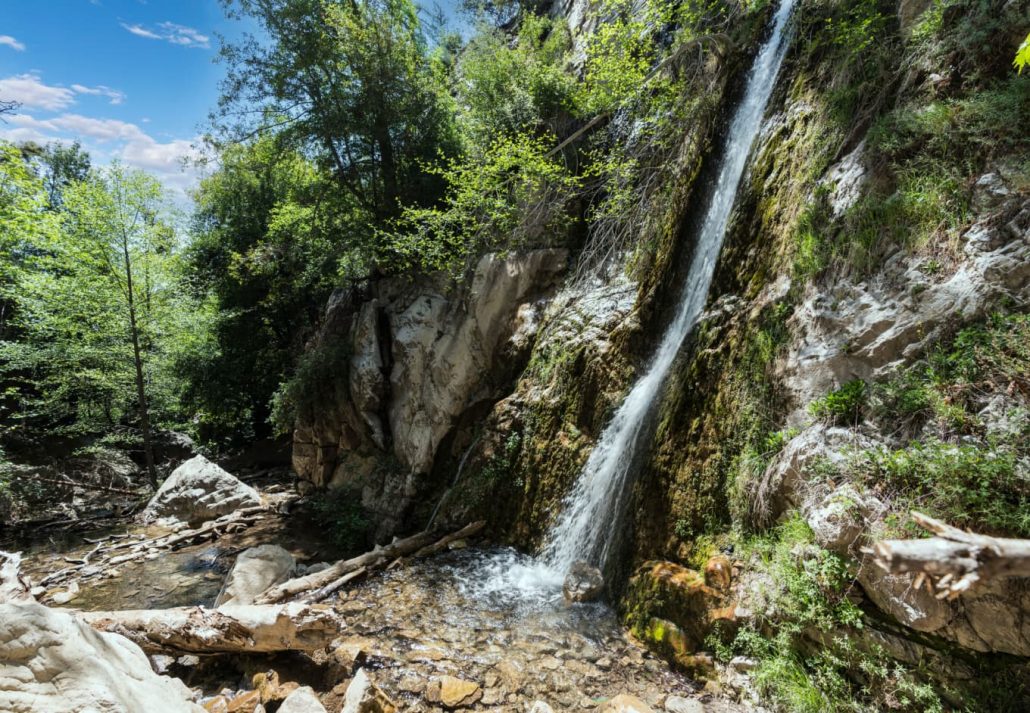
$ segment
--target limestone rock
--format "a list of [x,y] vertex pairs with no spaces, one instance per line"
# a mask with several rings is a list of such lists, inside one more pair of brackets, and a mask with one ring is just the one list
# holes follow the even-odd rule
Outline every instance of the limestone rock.
[[215,601],[215,606],[230,605],[252,605],[259,594],[289,578],[296,565],[294,557],[281,546],[267,544],[247,549],[238,556],[226,579],[222,589]]
[[589,602],[598,599],[604,590],[605,582],[601,570],[583,561],[577,561],[572,566],[563,583],[563,595],[567,602]]
[[429,702],[437,703],[448,709],[470,707],[480,700],[483,694],[479,685],[473,682],[467,681],[450,676],[442,676],[431,681],[426,690],[425,696]]
[[705,707],[703,703],[696,699],[673,695],[667,698],[664,705],[665,710],[669,713],[705,713]]
[[727,555],[719,554],[710,558],[706,564],[704,575],[706,584],[710,587],[723,592],[727,592],[730,588],[732,577],[732,563]]
[[806,521],[813,531],[816,543],[825,549],[844,557],[857,553],[869,521],[886,509],[877,498],[859,493],[853,485],[845,483],[832,492],[806,507]]
[[306,686],[297,689],[286,698],[278,709],[279,713],[328,713],[320,701],[312,688]]
[[370,679],[364,669],[358,669],[347,689],[341,713],[395,713],[398,709],[385,693],[378,688]]
[[258,492],[201,455],[197,455],[176,468],[151,499],[141,517],[146,522],[168,517],[191,522],[209,520],[245,507],[261,505],[261,498]]
[[279,676],[275,670],[255,674],[252,680],[253,686],[259,695],[260,704],[274,703],[283,701],[299,688],[299,684],[292,682],[280,683]]
[[652,709],[645,703],[639,699],[633,696],[625,694],[620,694],[602,704],[595,709],[595,713],[653,713]]
[[554,713],[553,709],[550,705],[543,701],[538,700],[533,703],[529,710],[529,713]]
[[134,713],[138,711],[161,711],[165,713],[203,713],[203,708],[191,701],[191,693],[181,681],[154,673],[147,658],[140,648],[120,635],[98,632],[69,613],[45,607],[32,601],[0,604],[0,710],[12,713]]

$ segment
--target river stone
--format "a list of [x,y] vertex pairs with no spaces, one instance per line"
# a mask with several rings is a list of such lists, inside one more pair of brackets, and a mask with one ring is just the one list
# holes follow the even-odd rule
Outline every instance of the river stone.
[[146,656],[138,646],[120,635],[96,631],[70,613],[45,607],[33,601],[0,604],[0,710],[10,713],[126,713],[138,711],[160,711],[164,713],[203,713],[203,708],[191,701],[191,692],[181,681],[154,673]]
[[283,702],[277,711],[280,713],[327,713],[326,709],[321,703],[311,687],[304,686],[291,693]]
[[669,713],[705,713],[705,707],[703,703],[696,699],[673,695],[667,698],[664,705],[665,710]]
[[247,485],[201,455],[197,455],[179,466],[164,482],[148,504],[142,515],[143,522],[151,522],[160,518],[171,518],[191,522],[210,520],[242,508],[261,505],[261,496],[255,489]]
[[294,557],[281,546],[267,544],[247,549],[238,556],[226,579],[222,589],[215,601],[215,606],[253,604],[258,596],[271,587],[286,581],[290,576],[296,565]]
[[535,701],[529,711],[529,713],[554,713],[553,709],[550,705],[543,701]]
[[340,713],[394,713],[398,710],[396,706],[383,691],[378,688],[369,678],[364,669],[359,669],[348,686]]
[[583,561],[577,561],[572,566],[563,583],[563,595],[568,602],[590,602],[600,597],[605,585],[603,575],[599,569]]
[[602,704],[595,709],[595,713],[653,713],[652,709],[644,702],[638,698],[627,694],[620,694]]
[[445,708],[452,709],[472,706],[482,698],[482,690],[478,684],[449,676],[443,676],[430,682],[426,690],[426,698],[429,702],[441,704]]

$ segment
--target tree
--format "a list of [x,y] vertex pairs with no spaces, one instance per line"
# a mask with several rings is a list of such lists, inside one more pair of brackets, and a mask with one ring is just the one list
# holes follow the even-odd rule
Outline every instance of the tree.
[[16,305],[17,335],[0,344],[0,372],[17,382],[18,407],[13,417],[28,428],[96,433],[135,423],[142,433],[144,455],[150,484],[157,486],[151,434],[152,412],[173,413],[176,388],[169,385],[176,343],[193,311],[176,295],[176,235],[165,215],[163,190],[154,177],[115,164],[63,189],[60,213],[49,210],[47,192],[36,177],[30,212],[49,229],[31,231],[24,220],[17,229],[24,256],[15,267],[10,294]]
[[266,42],[250,35],[238,44],[225,44],[220,55],[228,70],[214,123],[220,137],[239,142],[260,133],[274,133],[305,154],[312,155],[373,220],[380,221],[396,214],[401,203],[431,201],[440,190],[429,190],[434,179],[422,171],[421,163],[453,144],[444,82],[433,63],[411,0],[222,0],[231,16],[252,18],[270,39]]

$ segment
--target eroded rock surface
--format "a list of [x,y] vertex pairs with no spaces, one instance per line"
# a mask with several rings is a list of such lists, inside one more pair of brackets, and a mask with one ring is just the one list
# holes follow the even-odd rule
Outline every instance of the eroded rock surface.
[[192,702],[190,692],[181,681],[154,673],[147,658],[139,647],[120,635],[98,632],[69,613],[28,602],[0,604],[0,710],[15,713],[134,713],[140,711],[160,711],[164,713],[203,713],[203,708]]
[[599,569],[585,562],[580,561],[573,564],[563,584],[563,597],[570,602],[587,602],[592,601],[600,597],[604,589],[605,583],[603,575]]

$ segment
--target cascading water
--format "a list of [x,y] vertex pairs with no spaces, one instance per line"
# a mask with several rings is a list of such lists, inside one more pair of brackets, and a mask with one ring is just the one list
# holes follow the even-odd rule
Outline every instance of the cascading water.
[[750,72],[743,98],[732,119],[717,179],[699,234],[677,313],[645,374],[636,383],[601,436],[571,493],[566,498],[561,516],[548,535],[541,557],[545,565],[564,574],[576,560],[585,560],[603,568],[607,563],[616,540],[620,507],[624,502],[632,468],[643,430],[674,360],[684,340],[694,327],[706,302],[715,267],[750,150],[757,135],[787,47],[786,30],[795,0],[783,0],[776,14],[771,35],[761,49]]
[[565,574],[577,560],[585,560],[604,569],[618,540],[620,512],[624,505],[633,464],[654,405],[682,343],[695,326],[706,302],[717,260],[749,154],[758,132],[788,45],[786,33],[795,0],[783,0],[776,13],[771,35],[762,47],[749,74],[743,98],[731,121],[716,181],[704,215],[678,309],[646,373],[636,382],[593,450],[571,493],[564,500],[562,513],[548,535],[540,556],[534,559],[509,551],[498,553],[483,563],[473,586],[479,595],[505,600],[514,595],[526,604],[550,602],[560,588]]

